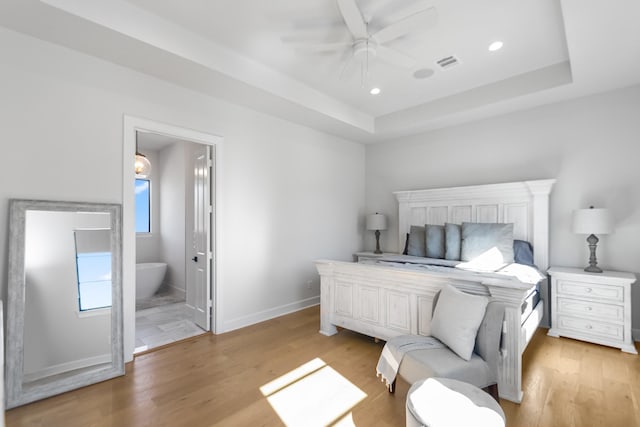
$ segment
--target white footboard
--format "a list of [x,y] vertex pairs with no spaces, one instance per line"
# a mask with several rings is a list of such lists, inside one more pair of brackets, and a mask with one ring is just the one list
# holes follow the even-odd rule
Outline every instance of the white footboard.
[[468,293],[488,296],[493,300],[504,302],[506,308],[502,357],[499,368],[499,392],[501,397],[518,403],[522,400],[522,353],[541,319],[542,307],[541,303],[521,325],[521,306],[531,286],[512,279],[485,278],[473,273],[455,270],[450,273],[410,270],[394,267],[333,261],[317,261],[316,266],[321,277],[321,318],[320,333],[330,336],[337,332],[336,326],[386,340],[392,337],[405,334],[430,335],[433,298],[436,292],[447,282]]

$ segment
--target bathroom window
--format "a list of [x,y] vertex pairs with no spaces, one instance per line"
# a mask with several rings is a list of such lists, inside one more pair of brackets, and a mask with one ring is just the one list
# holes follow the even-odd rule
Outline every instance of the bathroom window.
[[110,246],[110,229],[76,229],[75,233],[76,253],[76,264],[78,288],[78,302],[80,312],[110,307],[112,303],[112,289],[111,274],[112,268]]
[[136,233],[151,233],[151,216],[150,183],[150,179],[135,178],[135,227]]

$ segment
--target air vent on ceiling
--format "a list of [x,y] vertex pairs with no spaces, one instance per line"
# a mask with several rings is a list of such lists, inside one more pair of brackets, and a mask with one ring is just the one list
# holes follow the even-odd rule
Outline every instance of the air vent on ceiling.
[[443,69],[448,69],[457,65],[461,62],[455,55],[451,55],[443,58],[435,62]]

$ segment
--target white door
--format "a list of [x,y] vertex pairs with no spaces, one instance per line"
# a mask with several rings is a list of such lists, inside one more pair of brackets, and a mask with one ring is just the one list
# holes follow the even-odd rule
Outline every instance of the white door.
[[211,330],[211,286],[212,256],[211,245],[212,239],[211,232],[212,216],[213,210],[211,204],[211,169],[212,163],[210,146],[203,146],[194,154],[194,215],[191,254],[190,267],[194,283],[194,299],[195,323],[206,331]]

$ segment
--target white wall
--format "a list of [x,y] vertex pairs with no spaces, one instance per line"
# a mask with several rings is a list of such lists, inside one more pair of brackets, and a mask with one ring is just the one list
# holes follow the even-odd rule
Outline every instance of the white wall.
[[163,148],[160,152],[158,158],[158,167],[161,171],[160,179],[156,183],[156,194],[160,194],[160,228],[162,261],[167,263],[167,271],[164,282],[180,290],[185,290],[185,217],[187,200],[185,190],[185,171],[187,167],[183,144],[176,143]]
[[[614,234],[600,237],[597,253],[599,265],[606,268],[640,273],[640,160],[640,85],[624,89],[547,106],[370,146],[366,149],[366,198],[367,212],[380,211],[390,216],[389,229],[381,237],[383,250],[398,251],[397,204],[391,191],[515,181],[544,178],[556,178],[557,182],[552,192],[550,202],[550,265],[583,267],[589,263],[586,236],[571,234],[571,210],[591,206],[611,208],[616,220]],[[640,284],[633,291],[633,327],[640,328]],[[373,235],[367,234],[365,240],[367,249],[374,246]]]
[[[351,259],[351,252],[359,249],[362,237],[357,219],[364,214],[364,146],[187,90],[97,59],[0,28],[0,94],[0,125],[2,153],[0,160],[0,221],[0,242],[7,248],[7,200],[11,197],[122,203],[123,114],[135,116],[224,136],[223,198],[218,209],[225,221],[218,232],[224,235],[219,248],[221,260],[222,330],[228,330],[318,302],[319,279],[312,261],[321,258]],[[124,276],[125,357],[130,357],[134,346],[134,318],[133,283]],[[6,254],[0,262],[0,275],[6,297]],[[311,279],[311,290],[306,284]]]

